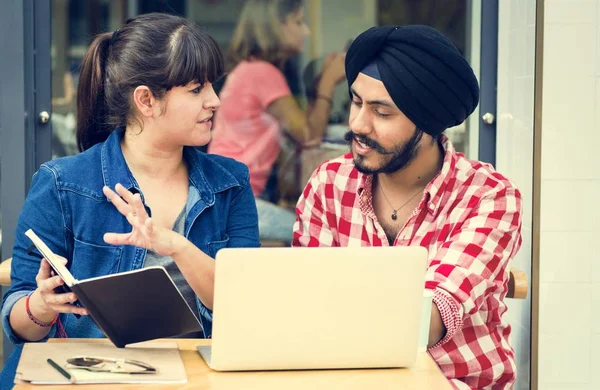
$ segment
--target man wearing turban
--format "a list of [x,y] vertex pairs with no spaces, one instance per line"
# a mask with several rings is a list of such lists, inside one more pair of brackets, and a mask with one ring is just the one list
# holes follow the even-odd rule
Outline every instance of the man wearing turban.
[[347,138],[352,152],[323,164],[314,172],[297,204],[297,219],[294,229],[293,246],[422,246],[428,249],[429,257],[425,288],[433,291],[428,351],[455,388],[512,388],[516,377],[514,353],[509,343],[510,327],[502,317],[507,308],[503,301],[508,289],[508,264],[521,246],[521,194],[510,181],[485,163],[467,160],[463,154],[455,151],[450,141],[443,133],[448,128],[462,123],[478,105],[479,87],[471,67],[449,40],[433,28],[422,26],[372,27],[356,38],[346,54],[346,72],[352,104]]

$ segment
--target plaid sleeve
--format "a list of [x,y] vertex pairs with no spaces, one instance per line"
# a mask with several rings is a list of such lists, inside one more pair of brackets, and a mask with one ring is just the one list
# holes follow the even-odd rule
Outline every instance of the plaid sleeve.
[[319,167],[313,174],[303,191],[297,203],[296,210],[297,218],[294,227],[292,246],[310,247],[329,246],[334,246],[334,238],[327,219],[324,205],[326,204],[325,197],[321,189],[321,182],[327,181],[327,176],[325,170]]
[[462,327],[463,319],[476,313],[489,294],[496,292],[498,288],[507,288],[506,269],[509,260],[519,248],[521,244],[521,196],[517,189],[507,188],[480,199],[478,204],[471,210],[468,216],[460,226],[454,228],[449,237],[432,257],[426,276],[426,288],[436,290],[433,299],[441,314],[446,330],[446,335],[435,347],[444,344]]

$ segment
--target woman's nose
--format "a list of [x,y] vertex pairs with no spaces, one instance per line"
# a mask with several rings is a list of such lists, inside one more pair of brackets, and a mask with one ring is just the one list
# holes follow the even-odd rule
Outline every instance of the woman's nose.
[[205,108],[214,111],[218,108],[220,107],[221,103],[219,98],[211,85],[210,88],[210,94],[205,102]]

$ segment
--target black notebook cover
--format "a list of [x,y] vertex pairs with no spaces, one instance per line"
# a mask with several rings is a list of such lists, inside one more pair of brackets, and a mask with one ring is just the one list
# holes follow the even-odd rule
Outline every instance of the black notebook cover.
[[202,326],[166,271],[163,267],[153,267],[81,280],[76,280],[56,256],[30,228],[26,234],[69,288],[77,295],[80,302],[88,311],[92,318],[114,345],[120,348],[133,343],[155,339],[175,336],[202,331]]
[[78,297],[82,305],[87,309],[94,320],[116,347],[123,347],[128,344],[160,338],[175,336],[203,330],[201,325],[189,306],[163,267],[149,267],[138,270],[79,281],[70,288]]

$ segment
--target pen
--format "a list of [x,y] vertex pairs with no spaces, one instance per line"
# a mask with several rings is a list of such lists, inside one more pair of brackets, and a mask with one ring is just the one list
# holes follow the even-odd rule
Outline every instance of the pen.
[[68,372],[55,362],[52,359],[48,358],[47,361],[53,368],[55,368],[58,372],[72,383],[74,382],[73,378],[72,377]]

